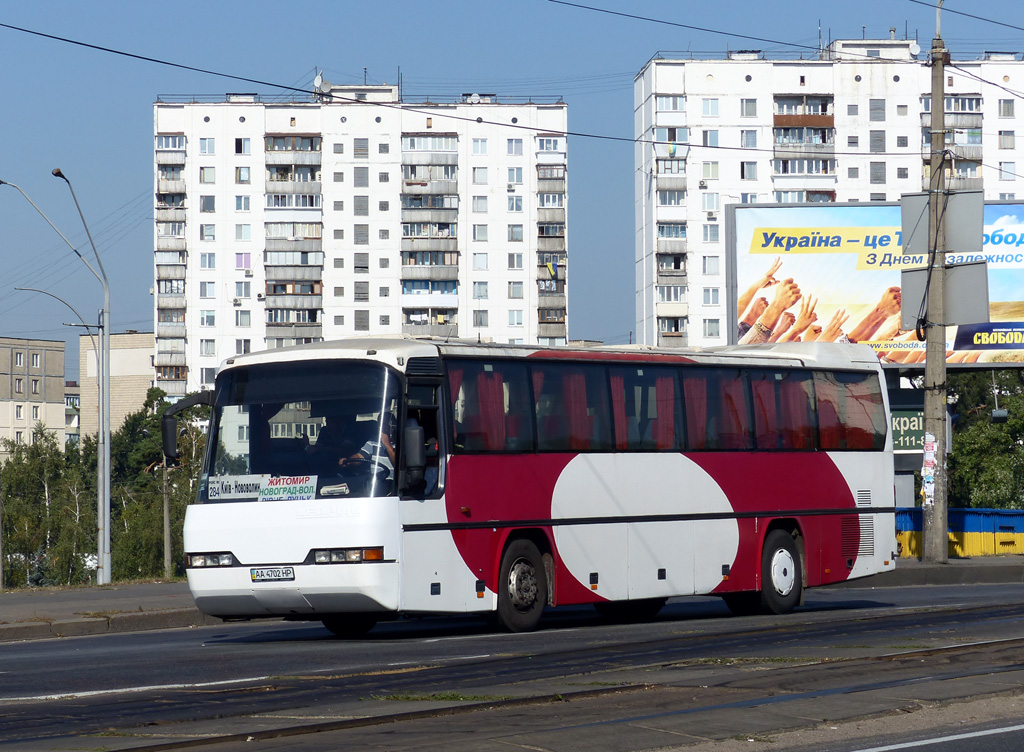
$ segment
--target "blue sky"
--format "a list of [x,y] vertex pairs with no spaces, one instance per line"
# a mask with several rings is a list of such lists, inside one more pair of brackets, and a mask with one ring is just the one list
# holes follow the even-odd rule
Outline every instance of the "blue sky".
[[[316,68],[332,82],[363,81],[394,83],[401,68],[407,102],[421,95],[484,91],[506,96],[561,95],[569,103],[569,131],[632,138],[632,78],[658,50],[720,53],[728,49],[799,50],[799,48],[600,13],[542,0],[507,2],[456,0],[442,4],[394,1],[317,3],[312,6],[275,2],[59,2],[3,3],[0,23],[170,62],[290,86],[310,86]],[[111,282],[113,331],[152,331],[152,102],[161,95],[221,95],[230,91],[255,91],[270,97],[283,91],[125,57],[0,27],[0,179],[19,185],[77,247],[87,251],[86,237],[66,186],[49,173],[59,166],[74,185]],[[627,142],[577,137],[569,139],[570,337],[626,343],[634,326],[633,146]],[[67,377],[77,378],[77,330],[62,325],[77,320],[59,301],[13,288],[38,287],[65,299],[92,324],[102,301],[99,283],[16,191],[0,185],[0,335],[69,340]],[[926,50],[934,33],[935,10],[909,0],[826,3],[791,0],[784,6],[762,0],[727,0],[719,3],[594,0],[581,4],[673,22],[812,47],[822,37],[887,37],[890,26],[919,39]],[[942,34],[955,56],[973,56],[986,49],[1024,50],[1024,32],[944,12]],[[1018,3],[1008,0],[947,0],[945,7],[1020,26]]]

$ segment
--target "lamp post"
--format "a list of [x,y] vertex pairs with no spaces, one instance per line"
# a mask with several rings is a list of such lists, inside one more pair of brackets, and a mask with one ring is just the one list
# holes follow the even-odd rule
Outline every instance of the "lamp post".
[[52,174],[67,184],[93,250],[100,273],[93,272],[102,285],[104,296],[100,333],[101,345],[101,363],[99,369],[99,387],[100,403],[98,452],[102,459],[102,464],[105,469],[102,492],[100,499],[102,506],[98,513],[99,563],[97,573],[97,584],[109,584],[111,580],[110,515],[110,462],[110,341],[109,337],[110,295],[108,280],[99,255],[72,185],[59,168],[54,168]]
[[[16,189],[51,227],[102,284],[104,291],[104,307],[100,314],[99,328],[100,336],[98,384],[99,421],[97,468],[97,584],[109,584],[111,580],[110,538],[109,534],[110,502],[109,481],[110,477],[109,428],[109,333],[108,329],[109,311],[109,290],[105,273],[101,275],[19,186],[0,179],[0,185],[8,185]],[[54,170],[54,175],[67,180],[58,170]],[[102,273],[102,265],[97,253],[96,259]],[[86,225],[86,232],[92,245],[92,239]]]

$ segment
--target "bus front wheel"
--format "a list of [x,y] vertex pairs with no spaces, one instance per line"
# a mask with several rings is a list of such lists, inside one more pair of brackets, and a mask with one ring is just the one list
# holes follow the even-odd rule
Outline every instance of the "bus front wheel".
[[497,612],[499,624],[509,632],[527,632],[536,628],[547,601],[547,578],[542,556],[534,543],[525,539],[517,539],[508,546],[502,558],[500,573]]
[[761,599],[764,610],[769,613],[782,614],[791,612],[800,602],[802,591],[802,569],[799,551],[794,538],[785,530],[777,529],[770,532],[766,538],[762,554],[762,578]]

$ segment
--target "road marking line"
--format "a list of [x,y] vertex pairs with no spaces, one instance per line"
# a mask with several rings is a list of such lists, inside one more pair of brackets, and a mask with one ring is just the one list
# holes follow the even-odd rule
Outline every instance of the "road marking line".
[[858,750],[854,752],[889,752],[923,746],[938,743],[948,742],[1014,732],[1024,730],[1024,724],[1001,728],[934,738],[879,747],[867,748]]
[[34,696],[0,698],[0,703],[59,700],[68,699],[76,699],[116,694],[137,693],[152,691],[182,689],[198,689],[252,682],[265,681],[271,678],[270,675],[238,679],[196,683],[188,683],[129,687],[105,690],[97,690]]

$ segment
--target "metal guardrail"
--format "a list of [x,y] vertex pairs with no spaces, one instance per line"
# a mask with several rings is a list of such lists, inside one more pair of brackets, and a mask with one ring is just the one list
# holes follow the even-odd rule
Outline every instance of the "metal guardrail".
[[[952,557],[967,557],[1009,554],[1024,554],[1024,510],[980,509],[953,508],[948,510],[948,555]],[[901,557],[920,557],[922,550],[922,510],[918,508],[896,510],[896,531]]]

